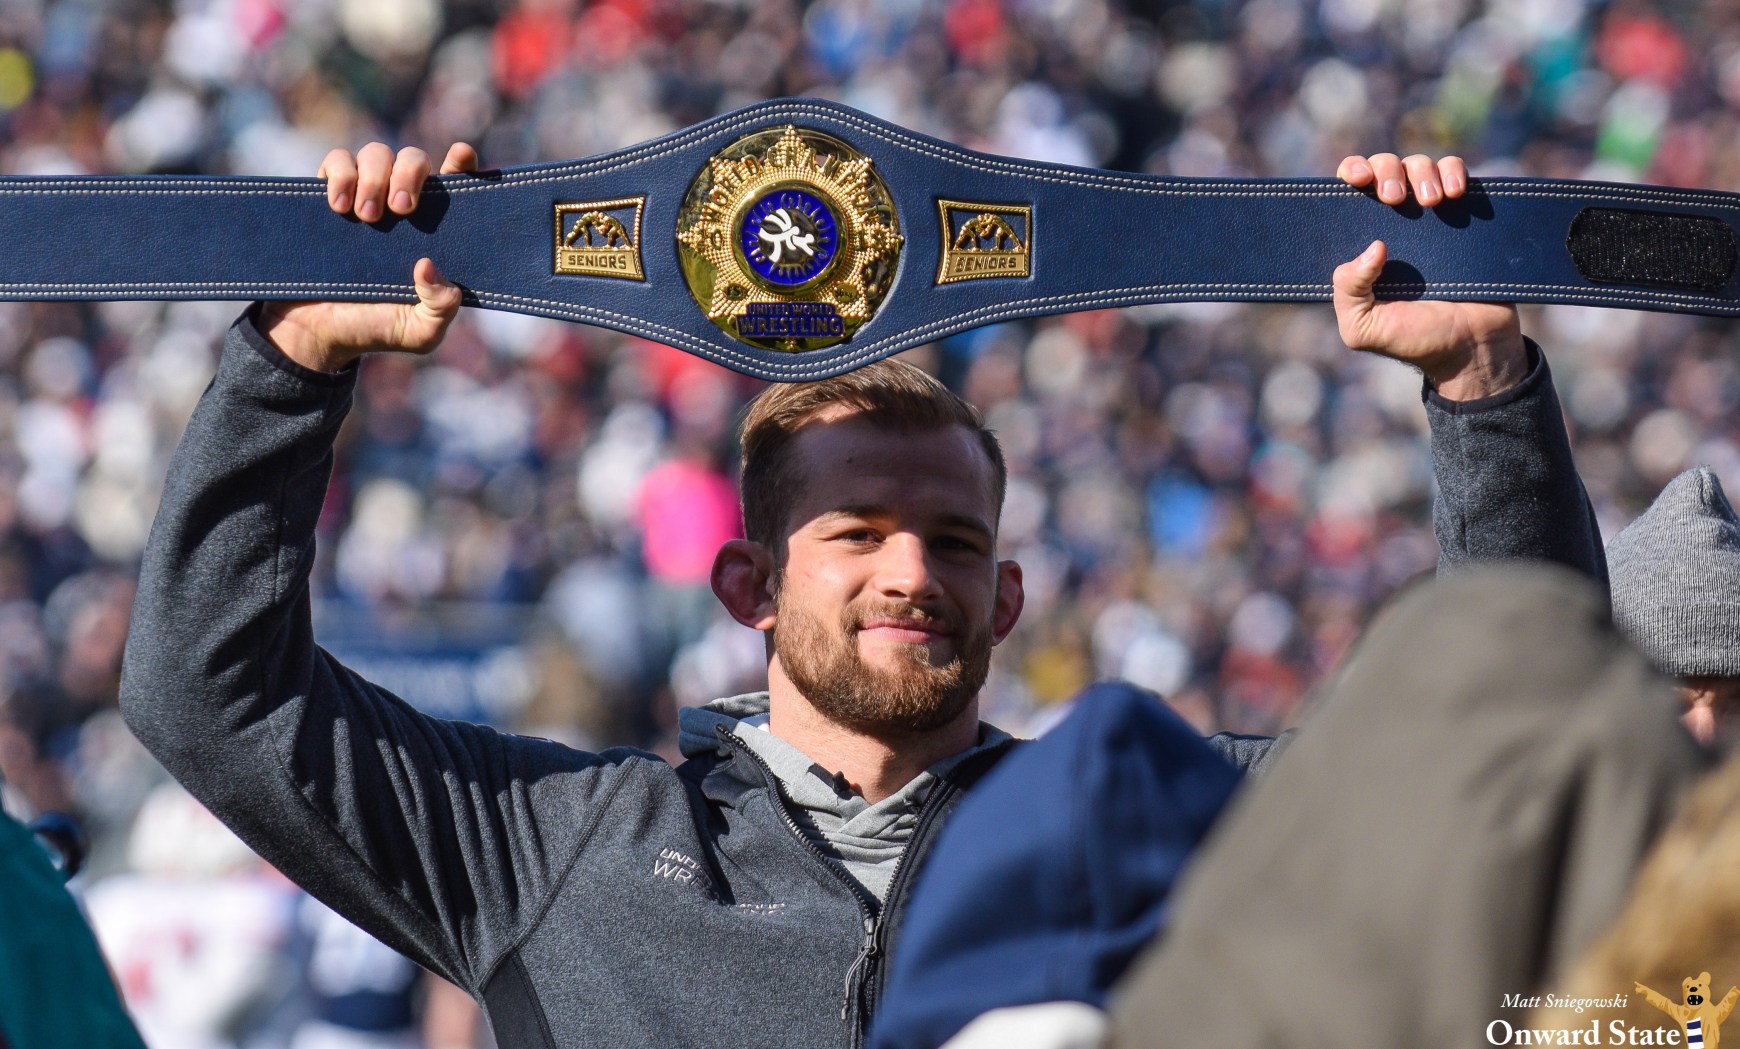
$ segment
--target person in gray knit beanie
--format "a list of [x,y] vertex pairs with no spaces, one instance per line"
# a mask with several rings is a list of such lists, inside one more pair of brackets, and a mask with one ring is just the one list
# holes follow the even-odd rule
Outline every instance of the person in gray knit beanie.
[[1674,677],[1687,706],[1685,724],[1702,743],[1714,743],[1718,729],[1740,725],[1740,521],[1714,472],[1701,465],[1676,476],[1643,515],[1613,538],[1606,548],[1611,584],[1612,615],[1617,626],[1663,672]]

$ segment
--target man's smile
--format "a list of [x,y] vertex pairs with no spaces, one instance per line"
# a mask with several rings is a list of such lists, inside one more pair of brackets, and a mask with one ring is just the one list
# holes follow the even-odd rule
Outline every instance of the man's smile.
[[913,605],[897,602],[856,610],[848,619],[854,633],[883,641],[907,644],[928,644],[934,641],[953,638],[958,633],[947,617],[929,613]]
[[940,622],[933,620],[905,619],[889,617],[875,617],[861,622],[858,627],[859,633],[883,640],[917,644],[923,644],[935,640],[952,637],[953,631]]

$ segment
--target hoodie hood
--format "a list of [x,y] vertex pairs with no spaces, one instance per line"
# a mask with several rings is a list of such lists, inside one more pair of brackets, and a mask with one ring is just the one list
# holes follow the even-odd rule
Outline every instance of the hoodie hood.
[[712,754],[724,756],[728,754],[718,735],[719,727],[733,732],[740,721],[769,715],[771,706],[769,692],[762,691],[713,700],[701,707],[685,707],[678,710],[678,744],[681,755],[690,759]]

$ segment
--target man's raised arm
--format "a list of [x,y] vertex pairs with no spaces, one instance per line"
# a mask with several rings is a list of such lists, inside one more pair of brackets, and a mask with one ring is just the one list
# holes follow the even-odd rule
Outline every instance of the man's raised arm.
[[[308,585],[316,525],[332,466],[334,437],[351,404],[356,358],[371,350],[432,351],[459,309],[459,294],[425,258],[416,265],[418,304],[313,304],[254,308],[230,329],[219,367],[175,454],[144,559],[123,670],[121,708],[131,728],[169,770],[267,860],[376,936],[473,991],[538,912],[587,825],[575,805],[602,804],[634,757],[585,755],[551,744],[428,717],[344,668],[314,644]],[[360,177],[348,154],[328,158],[334,209],[367,220],[411,210],[429,165],[418,151],[394,156],[383,146],[363,151]],[[475,154],[455,148],[447,169],[475,167]]]
[[[1439,573],[1487,560],[1539,560],[1567,565],[1607,585],[1606,565],[1595,517],[1573,463],[1561,412],[1543,354],[1523,336],[1515,306],[1499,303],[1378,300],[1375,287],[1389,256],[1380,240],[1333,272],[1334,307],[1342,340],[1351,348],[1407,363],[1422,372],[1435,478],[1434,527],[1440,547]],[[1343,159],[1336,175],[1356,188],[1370,187],[1381,202],[1395,207],[1411,199],[1428,208],[1465,194],[1470,181],[1461,159],[1381,154]],[[1244,771],[1263,773],[1284,750],[1288,733],[1280,741],[1222,733],[1209,738],[1210,745]]]
[[[1440,573],[1483,560],[1535,560],[1567,565],[1607,585],[1606,564],[1595,516],[1573,462],[1561,410],[1543,354],[1523,336],[1515,307],[1508,304],[1377,300],[1373,291],[1386,259],[1385,245],[1378,241],[1334,273],[1335,305],[1342,337],[1353,349],[1370,351],[1415,365],[1423,372],[1435,479],[1434,524],[1441,551]],[[1384,155],[1344,159],[1337,174],[1355,187],[1371,186],[1384,204],[1400,205],[1411,196],[1428,208],[1467,192],[1469,177],[1461,159]]]

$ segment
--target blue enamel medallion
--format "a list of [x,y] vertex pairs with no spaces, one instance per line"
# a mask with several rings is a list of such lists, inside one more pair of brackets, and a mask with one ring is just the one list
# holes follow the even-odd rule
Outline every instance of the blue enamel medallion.
[[835,256],[838,242],[838,223],[829,205],[816,194],[794,187],[782,187],[769,192],[756,201],[744,215],[739,234],[743,255],[754,274],[775,286],[796,287],[807,283],[826,271]]

